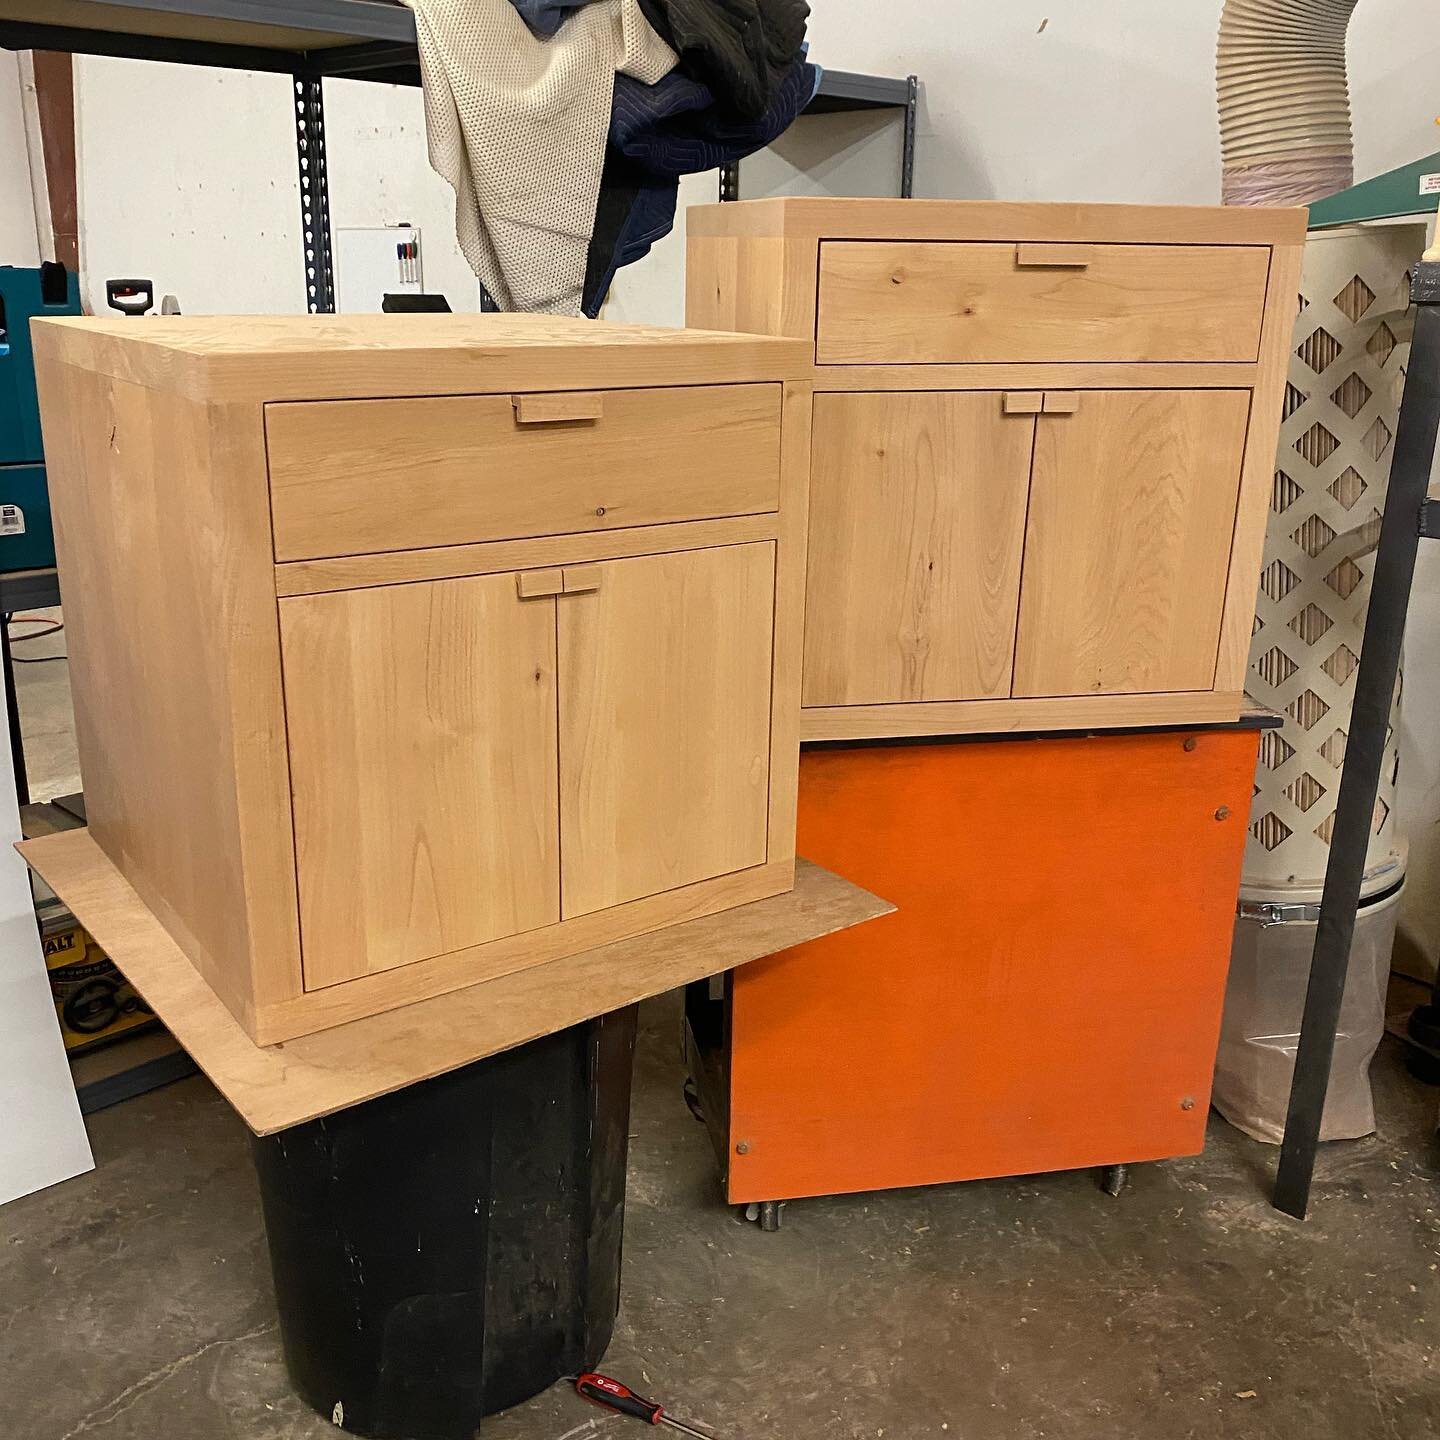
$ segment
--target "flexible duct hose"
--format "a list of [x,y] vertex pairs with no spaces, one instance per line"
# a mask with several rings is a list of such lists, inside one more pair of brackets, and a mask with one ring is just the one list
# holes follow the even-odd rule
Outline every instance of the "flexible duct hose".
[[1224,169],[1223,198],[1225,204],[1301,204],[1349,187],[1353,181],[1353,144],[1346,73],[1346,30],[1357,0],[1226,0],[1221,18],[1217,59],[1217,81]]

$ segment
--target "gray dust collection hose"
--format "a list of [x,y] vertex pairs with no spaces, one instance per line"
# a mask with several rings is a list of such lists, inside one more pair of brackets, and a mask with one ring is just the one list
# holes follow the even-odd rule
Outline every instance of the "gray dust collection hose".
[[1217,59],[1217,82],[1224,170],[1223,201],[1227,204],[1299,205],[1349,187],[1353,180],[1353,144],[1346,72],[1346,31],[1357,0],[1226,0],[1220,24]]

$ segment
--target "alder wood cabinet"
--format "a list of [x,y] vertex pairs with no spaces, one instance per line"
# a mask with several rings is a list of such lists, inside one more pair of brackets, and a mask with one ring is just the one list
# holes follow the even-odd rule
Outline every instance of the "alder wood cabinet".
[[792,198],[690,209],[687,320],[692,325],[796,338],[806,344],[814,401],[801,735],[810,740],[1234,721],[1240,712],[1303,244],[1304,211]]
[[793,880],[809,402],[805,349],[794,342],[514,316],[77,321],[37,328],[38,369],[50,456],[82,770],[92,836],[257,1044],[268,1045],[788,890]]

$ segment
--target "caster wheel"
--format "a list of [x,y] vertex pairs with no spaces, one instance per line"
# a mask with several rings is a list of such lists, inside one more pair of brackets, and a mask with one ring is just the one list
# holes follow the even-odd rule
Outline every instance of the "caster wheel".
[[1099,1174],[1100,1185],[1103,1191],[1112,1197],[1118,1197],[1127,1188],[1129,1177],[1129,1167],[1123,1164],[1101,1167]]
[[745,1220],[752,1223],[757,1223],[763,1232],[772,1233],[778,1231],[782,1223],[782,1215],[786,1202],[751,1202],[744,1207],[743,1214]]

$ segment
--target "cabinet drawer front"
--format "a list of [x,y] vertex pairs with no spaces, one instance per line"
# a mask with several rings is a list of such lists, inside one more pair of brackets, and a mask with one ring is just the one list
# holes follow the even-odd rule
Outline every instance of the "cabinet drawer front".
[[584,393],[567,406],[554,397],[496,395],[272,404],[265,409],[276,558],[278,562],[590,531],[770,511],[779,508],[780,385],[741,385]]
[[513,574],[287,598],[279,601],[305,983],[312,990],[556,923],[559,918],[555,599],[523,599]]
[[1213,686],[1250,405],[1248,391],[1082,391],[1075,412],[1041,416],[1037,422],[1015,662],[1015,697],[1206,691]]
[[1251,362],[1257,359],[1269,264],[1269,247],[1078,244],[827,242],[821,248],[817,357],[818,364],[1097,362]]
[[558,604],[560,811],[563,915],[567,919],[765,863],[767,856],[775,545],[764,542],[605,562],[591,568],[585,592],[567,592]]

